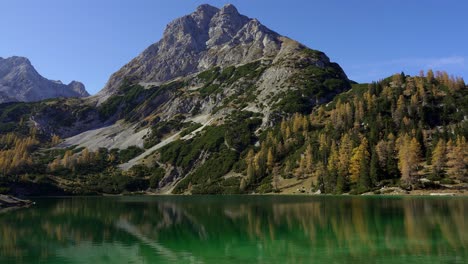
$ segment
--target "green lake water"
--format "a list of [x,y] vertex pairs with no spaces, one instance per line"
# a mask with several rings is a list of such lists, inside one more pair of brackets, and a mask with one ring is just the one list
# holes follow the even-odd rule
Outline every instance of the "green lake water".
[[31,208],[0,214],[0,263],[234,263],[464,263],[468,263],[468,198],[399,197],[265,196],[129,196],[125,197],[82,197],[33,199],[37,203]]

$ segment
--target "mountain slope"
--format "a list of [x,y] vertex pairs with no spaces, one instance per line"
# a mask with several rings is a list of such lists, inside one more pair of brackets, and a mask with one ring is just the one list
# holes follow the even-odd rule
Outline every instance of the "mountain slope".
[[[242,109],[262,114],[262,127],[266,127],[280,120],[284,116],[298,111],[307,112],[315,105],[328,101],[335,95],[350,88],[349,81],[339,65],[331,62],[324,53],[310,49],[295,41],[280,35],[262,25],[259,21],[239,14],[235,6],[227,5],[220,9],[207,5],[201,5],[194,13],[175,20],[168,25],[162,39],[149,47],[141,54],[111,76],[107,84],[91,101],[97,100],[101,118],[105,123],[110,124],[122,119],[130,123],[139,123],[138,127],[152,127],[153,132],[147,134],[145,146],[149,148],[166,135],[153,131],[165,123],[177,122],[188,124],[192,121],[203,125],[206,120],[212,120],[214,124],[221,123],[231,113]],[[93,148],[110,147],[98,142],[107,142],[108,134],[114,134],[110,126],[107,132],[95,134]],[[82,137],[79,135],[65,144],[91,145],[84,141],[75,139],[89,137],[89,133]],[[114,147],[121,146],[116,138],[123,138],[116,134]],[[141,140],[135,139],[135,144],[142,148]]]
[[74,81],[67,85],[63,84],[59,81],[52,81],[43,77],[34,69],[29,60],[23,57],[11,57],[6,59],[0,58],[0,103],[7,102],[21,101],[24,102],[39,101],[44,99],[60,97],[84,97],[89,96],[82,83]]
[[[225,157],[231,162],[215,173],[227,173],[245,149],[257,142],[262,131],[297,112],[308,113],[315,106],[329,101],[336,95],[351,88],[350,83],[340,66],[332,61],[322,52],[310,49],[265,27],[257,20],[241,15],[233,5],[227,5],[220,9],[207,5],[202,5],[193,13],[175,20],[169,24],[162,39],[148,48],[112,76],[104,89],[95,96],[81,100],[51,100],[34,104],[4,106],[3,126],[1,130],[21,138],[29,137],[42,140],[37,144],[46,148],[54,145],[62,150],[37,153],[38,161],[34,156],[7,169],[19,173],[27,171],[28,164],[36,164],[39,175],[50,173],[60,178],[74,174],[82,186],[90,187],[91,182],[112,182],[116,180],[108,173],[119,175],[133,173],[146,164],[154,175],[152,187],[171,190],[179,180],[192,171]],[[183,142],[188,148],[179,158],[184,161],[182,166],[168,164],[171,142]],[[97,192],[118,192],[122,187],[110,191],[107,187]],[[126,170],[115,172],[116,165]],[[36,145],[29,139],[33,153]],[[158,153],[165,155],[164,161],[159,159]],[[27,127],[31,128],[35,134],[27,133]],[[61,188],[69,189],[60,181]],[[71,192],[81,192],[72,187]]]
[[[376,180],[356,180],[367,172],[361,168],[375,168],[376,157],[367,159],[375,151],[377,140],[387,141],[389,134],[410,138],[432,132],[439,127],[456,129],[453,137],[444,134],[444,141],[458,141],[461,149],[466,131],[466,86],[462,80],[453,80],[441,73],[427,79],[396,75],[394,82],[387,80],[369,87],[357,85],[351,90],[351,83],[339,65],[333,62],[322,52],[308,48],[263,26],[260,22],[242,15],[230,4],[220,9],[203,4],[193,13],[171,22],[160,40],[111,76],[104,89],[95,96],[82,99],[53,99],[32,103],[14,103],[0,105],[0,166],[2,173],[16,176],[0,178],[0,183],[18,190],[17,183],[35,186],[34,190],[41,193],[37,188],[52,188],[53,192],[80,193],[115,193],[150,190],[160,193],[240,193],[282,191],[305,182],[324,192],[339,192],[371,190],[386,180],[397,186],[402,173],[394,167],[397,157],[392,156],[390,170],[379,166],[384,176]],[[335,161],[342,134],[348,134],[347,155],[340,160],[347,165],[354,154],[353,162],[364,160],[362,164],[355,164],[353,171],[341,170],[341,177],[328,162]],[[419,144],[431,149],[433,142],[420,140]]]

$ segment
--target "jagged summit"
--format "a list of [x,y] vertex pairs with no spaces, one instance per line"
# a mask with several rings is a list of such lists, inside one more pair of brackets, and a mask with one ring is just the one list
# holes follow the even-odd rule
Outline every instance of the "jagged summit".
[[208,12],[212,11],[215,12],[219,11],[219,8],[213,6],[208,4],[202,4],[197,7],[195,12],[193,13],[204,12]]
[[31,65],[31,63],[29,59],[25,57],[17,56],[12,56],[8,58],[4,58],[0,57],[0,61],[4,60],[8,60],[13,64],[20,64]]
[[49,98],[60,97],[84,97],[89,96],[82,83],[74,81],[67,85],[63,84],[62,82],[49,80],[41,76],[36,70],[31,63],[30,60],[24,57],[14,56],[9,58],[0,58],[0,103],[6,102],[21,101],[27,102],[32,101],[37,101]]
[[246,63],[266,57],[275,57],[282,48],[283,37],[262,25],[259,21],[240,14],[234,5],[228,4],[219,9],[210,5],[205,4],[200,6],[192,13],[176,19],[168,24],[161,40],[151,46],[117,72],[113,74],[103,90],[98,93],[101,102],[116,92],[125,76],[145,82],[164,82],[172,79],[208,69],[215,66],[226,66]]

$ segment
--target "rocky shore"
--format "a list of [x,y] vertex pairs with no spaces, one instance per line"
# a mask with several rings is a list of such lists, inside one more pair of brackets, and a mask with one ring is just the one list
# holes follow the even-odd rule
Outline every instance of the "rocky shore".
[[28,207],[34,203],[32,201],[20,199],[12,196],[4,195],[0,195],[0,213],[4,211],[16,208],[27,207]]

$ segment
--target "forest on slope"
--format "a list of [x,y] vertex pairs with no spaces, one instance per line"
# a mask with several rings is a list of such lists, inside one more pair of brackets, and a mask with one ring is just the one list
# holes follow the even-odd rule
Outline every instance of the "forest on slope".
[[[468,169],[468,146],[466,140],[468,136],[468,91],[463,79],[450,76],[444,72],[434,73],[430,70],[417,76],[398,74],[372,84],[353,84],[352,89],[337,95],[330,102],[310,108],[301,106],[302,97],[283,98],[280,109],[292,109],[269,127],[261,127],[262,114],[239,109],[230,113],[222,122],[210,125],[190,137],[176,140],[146,157],[145,162],[134,166],[127,171],[121,170],[118,166],[142,153],[143,149],[136,147],[124,149],[100,149],[93,151],[83,147],[55,148],[61,141],[60,137],[37,129],[31,125],[31,113],[55,107],[54,111],[70,118],[100,114],[106,107],[85,109],[70,99],[51,100],[37,103],[14,103],[1,105],[0,168],[0,192],[34,194],[89,194],[145,191],[158,192],[169,186],[172,193],[213,194],[283,192],[284,182],[310,182],[310,192],[356,194],[372,191],[378,193],[382,186],[397,186],[406,189],[436,189],[451,186],[466,188]],[[181,128],[181,136],[190,135],[199,125],[173,122],[156,124],[153,129],[163,138]],[[145,91],[137,86],[129,86],[125,100],[132,100],[131,93]],[[56,123],[66,126],[67,118],[57,118]]]
[[466,139],[468,135],[468,93],[463,79],[451,77],[445,72],[434,73],[430,70],[426,75],[422,71],[419,76],[411,77],[401,73],[375,83],[354,85],[352,90],[339,95],[331,103],[318,107],[309,115],[296,114],[291,118],[283,121],[273,129],[264,133],[260,147],[250,150],[244,159],[247,177],[241,186],[248,188],[271,178],[273,191],[279,180],[278,177],[314,178],[312,188],[323,193],[361,193],[385,186],[400,186],[406,189],[440,187],[440,183],[448,185],[468,181],[468,147]]

